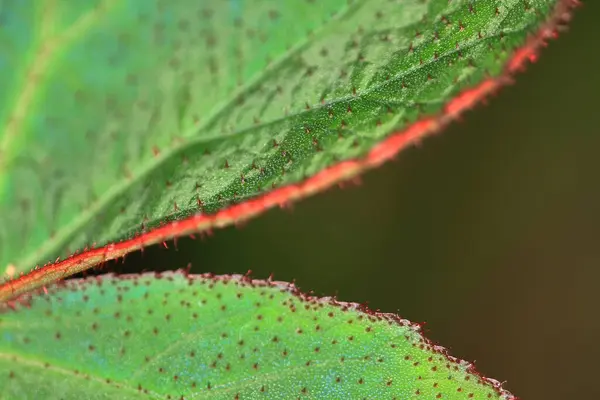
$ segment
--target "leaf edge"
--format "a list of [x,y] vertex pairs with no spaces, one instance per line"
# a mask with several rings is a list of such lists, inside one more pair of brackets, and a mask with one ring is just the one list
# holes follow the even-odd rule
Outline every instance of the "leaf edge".
[[130,253],[148,246],[172,240],[185,235],[190,235],[243,222],[277,206],[283,207],[290,203],[328,189],[335,184],[350,180],[365,171],[377,167],[393,158],[402,150],[412,144],[418,144],[423,138],[441,131],[453,121],[504,86],[513,83],[513,76],[524,70],[528,63],[535,62],[540,49],[546,45],[547,40],[558,38],[558,30],[571,20],[573,9],[582,5],[581,0],[557,0],[556,6],[547,21],[543,23],[536,33],[530,36],[522,47],[516,50],[506,64],[504,73],[497,77],[487,79],[475,86],[465,90],[449,101],[438,115],[421,119],[401,131],[394,133],[371,149],[364,158],[343,161],[325,169],[304,181],[279,188],[250,200],[235,205],[210,215],[197,214],[180,221],[174,221],[133,238],[105,245],[99,248],[84,249],[82,253],[72,255],[62,261],[58,259],[41,267],[35,267],[28,273],[15,278],[8,276],[0,286],[0,303],[8,302],[27,292],[61,280],[75,274],[125,256]]
[[303,303],[320,304],[336,307],[343,311],[353,311],[361,313],[370,318],[411,329],[422,340],[423,345],[431,351],[444,357],[449,363],[464,366],[466,374],[471,374],[479,379],[481,384],[489,386],[498,395],[501,400],[521,400],[503,387],[502,382],[485,376],[477,370],[474,363],[450,355],[449,350],[426,337],[423,331],[424,324],[417,323],[403,318],[396,313],[382,312],[370,309],[368,305],[351,302],[339,301],[333,296],[316,296],[308,292],[304,292],[293,282],[275,281],[272,274],[268,279],[255,279],[250,276],[250,270],[246,275],[234,274],[215,275],[211,273],[197,274],[189,274],[189,268],[159,272],[149,272],[134,274],[124,274],[108,273],[102,275],[56,282],[49,289],[26,292],[22,294],[12,302],[4,304],[0,303],[0,315],[4,312],[17,312],[20,307],[29,308],[34,297],[50,294],[54,291],[79,289],[85,284],[97,284],[100,280],[108,278],[123,280],[148,278],[161,279],[171,279],[178,275],[188,280],[209,280],[229,283],[236,281],[254,288],[267,287],[281,290],[286,292]]

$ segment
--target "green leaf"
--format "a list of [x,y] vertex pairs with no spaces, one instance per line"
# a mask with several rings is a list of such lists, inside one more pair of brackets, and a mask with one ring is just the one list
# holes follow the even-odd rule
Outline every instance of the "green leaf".
[[316,298],[301,294],[294,286],[279,282],[259,281],[240,276],[187,276],[181,273],[165,273],[159,280],[152,275],[109,276],[67,281],[65,287],[51,287],[49,295],[34,295],[28,306],[19,306],[16,312],[6,309],[0,316],[0,397],[10,399],[133,399],[137,398],[206,399],[437,399],[456,400],[513,399],[497,382],[479,376],[471,364],[453,358],[422,336],[419,327],[390,314],[375,313],[355,304],[341,303],[331,298]]
[[[516,50],[547,21],[560,0],[316,0],[204,0],[3,0],[0,5],[0,274],[13,275],[92,244],[101,246],[156,227],[162,222],[189,218],[199,212],[209,214],[277,188],[298,183],[327,169],[331,175],[295,196],[305,195],[382,162],[408,143],[446,123],[457,112],[447,104],[462,91],[486,82],[493,89],[510,69]],[[395,132],[402,132],[427,117],[435,118],[398,146],[373,154],[371,149]],[[328,168],[350,158],[367,161],[331,172]],[[239,217],[214,220],[211,225],[229,224]],[[256,205],[254,215],[267,205]]]

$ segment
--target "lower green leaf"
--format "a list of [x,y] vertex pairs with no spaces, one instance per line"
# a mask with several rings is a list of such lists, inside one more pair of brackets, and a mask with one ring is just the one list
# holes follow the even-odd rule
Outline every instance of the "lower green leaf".
[[480,399],[515,399],[498,382],[480,376],[469,363],[455,359],[423,337],[418,326],[391,314],[374,313],[359,305],[339,302],[331,298],[316,298],[302,294],[291,284],[254,280],[241,276],[188,275],[177,273],[98,277],[71,281],[49,288],[47,294],[23,296],[13,310],[5,305],[0,314],[0,398],[5,399],[264,399]]

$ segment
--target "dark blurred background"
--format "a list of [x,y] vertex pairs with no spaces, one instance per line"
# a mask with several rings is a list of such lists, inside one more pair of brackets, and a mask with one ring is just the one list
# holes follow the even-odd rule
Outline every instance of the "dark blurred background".
[[588,0],[576,14],[569,30],[542,52],[540,60],[517,78],[517,85],[505,88],[485,106],[479,106],[444,132],[401,154],[396,161],[363,175],[361,186],[336,188],[294,204],[292,210],[272,210],[243,226],[216,230],[213,236],[202,240],[180,239],[177,251],[156,246],[128,257],[125,265],[111,266],[116,271],[175,269],[192,262],[192,272],[244,273],[251,268],[254,277],[267,278],[272,272],[277,280],[294,280],[304,290],[326,295],[337,295],[343,301],[367,302],[371,308],[397,313],[415,322],[425,322],[426,336],[450,349],[453,355],[474,362],[484,375],[507,381],[506,387],[524,400],[600,399],[600,318],[600,131],[599,125],[600,65],[599,1]]

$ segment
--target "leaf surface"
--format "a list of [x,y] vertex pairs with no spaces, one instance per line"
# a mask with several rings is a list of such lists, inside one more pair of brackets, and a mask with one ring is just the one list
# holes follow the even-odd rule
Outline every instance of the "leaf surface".
[[26,306],[18,306],[16,311],[5,308],[0,317],[0,398],[13,399],[159,399],[439,399],[456,400],[513,399],[497,382],[479,376],[471,364],[449,357],[441,347],[435,346],[421,335],[419,327],[394,315],[373,313],[355,304],[340,303],[330,298],[316,298],[301,294],[294,286],[284,283],[252,280],[241,276],[187,276],[181,273],[165,273],[159,280],[153,275],[109,276],[66,281],[65,287],[50,287],[49,294],[33,295]]
[[[305,180],[345,160],[369,157],[373,148],[395,132],[404,132],[427,116],[456,113],[447,107],[451,100],[466,89],[502,76],[517,49],[548,20],[559,0],[319,0],[231,0],[227,1],[167,0],[47,0],[5,0],[0,3],[0,274],[14,275],[92,244],[100,246],[146,232],[166,221],[189,219],[197,213],[212,214],[229,206]],[[339,171],[299,195],[305,195],[357,172],[367,165]],[[228,216],[210,224],[222,226],[241,218]],[[432,124],[415,132],[431,132],[440,124]],[[389,150],[378,153],[381,159],[390,158]],[[408,144],[419,135],[405,139]]]

